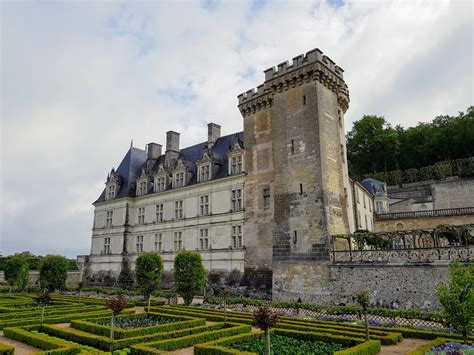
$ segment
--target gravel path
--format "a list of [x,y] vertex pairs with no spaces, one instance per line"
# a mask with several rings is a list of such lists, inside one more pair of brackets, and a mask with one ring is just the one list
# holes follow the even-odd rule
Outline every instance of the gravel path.
[[32,354],[36,352],[41,351],[41,349],[36,348],[21,342],[13,340],[4,336],[2,331],[0,331],[0,343],[2,343],[10,345],[15,347],[15,355],[27,355]]
[[378,355],[403,355],[413,350],[417,347],[425,344],[430,342],[431,340],[418,339],[406,338],[399,343],[394,345],[384,346],[381,347],[381,351]]

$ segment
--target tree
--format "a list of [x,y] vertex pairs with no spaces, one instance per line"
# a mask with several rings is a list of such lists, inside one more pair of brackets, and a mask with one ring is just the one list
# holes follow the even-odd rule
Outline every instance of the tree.
[[219,294],[219,298],[223,301],[224,315],[224,325],[228,324],[227,323],[226,311],[227,305],[227,299],[232,296],[232,292],[230,289],[226,288],[224,288]]
[[463,335],[464,342],[468,343],[468,334],[472,331],[474,323],[474,264],[463,265],[457,260],[450,264],[449,268],[450,272],[450,281],[449,285],[439,285],[437,291],[439,300],[444,309],[443,313],[447,324]]
[[110,343],[110,352],[113,352],[114,348],[113,344],[114,342],[114,335],[115,319],[127,306],[127,302],[123,295],[120,295],[115,298],[111,299],[108,299],[105,304],[106,308],[111,310],[112,312],[111,320]]
[[29,285],[29,267],[27,263],[23,263],[23,264],[18,274],[17,281],[17,286],[19,291],[22,292],[26,291]]
[[51,303],[51,299],[50,295],[47,290],[44,290],[42,293],[38,294],[35,300],[42,308],[40,323],[42,326],[44,318],[44,314],[45,306],[46,306]]
[[361,291],[356,294],[356,300],[358,304],[362,307],[364,315],[364,319],[366,335],[366,340],[369,340],[369,336],[368,319],[367,314],[368,308],[370,305],[370,296],[368,292],[369,291]]
[[185,305],[190,305],[195,295],[203,292],[206,281],[206,275],[200,254],[192,252],[181,252],[175,257],[174,264],[174,276],[175,290],[184,300]]
[[40,283],[41,289],[51,291],[64,289],[66,285],[68,264],[66,258],[62,256],[53,255],[49,255],[44,257],[40,265],[39,272],[40,270]]
[[255,321],[255,325],[264,331],[265,341],[265,355],[270,355],[271,351],[270,333],[269,330],[277,323],[278,319],[277,314],[273,312],[269,306],[264,306],[259,308],[255,311],[253,313]]
[[15,256],[8,259],[5,264],[4,271],[4,276],[9,285],[12,286],[16,284],[17,282],[19,273],[23,266],[23,265],[27,263],[20,257]]
[[144,253],[139,256],[136,260],[135,272],[137,284],[139,288],[142,292],[144,297],[148,299],[148,313],[150,308],[151,293],[156,290],[160,288],[162,278],[163,264],[160,255],[157,253]]

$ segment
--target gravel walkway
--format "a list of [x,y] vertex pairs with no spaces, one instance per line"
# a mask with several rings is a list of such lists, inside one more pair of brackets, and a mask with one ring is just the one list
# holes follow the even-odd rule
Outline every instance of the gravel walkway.
[[381,351],[378,355],[403,355],[415,349],[417,347],[428,343],[432,340],[405,338],[399,343],[394,345],[384,346],[381,347]]

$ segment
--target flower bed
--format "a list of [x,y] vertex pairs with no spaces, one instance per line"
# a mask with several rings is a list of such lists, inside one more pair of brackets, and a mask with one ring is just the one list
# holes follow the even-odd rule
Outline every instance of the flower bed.
[[474,345],[470,345],[456,342],[448,342],[438,346],[433,347],[429,352],[425,353],[428,354],[434,354],[438,355],[445,354],[474,354]]
[[[133,329],[141,327],[147,327],[171,323],[177,321],[174,319],[160,316],[156,315],[147,315],[139,317],[121,317],[116,319],[115,326],[124,329]],[[110,325],[110,319],[98,319],[94,321],[94,323],[102,325]]]
[[[272,351],[276,354],[308,354],[306,355],[332,354],[336,351],[342,349],[342,344],[333,343],[329,343],[321,341],[307,341],[275,334],[271,336],[271,345]],[[245,339],[239,342],[229,344],[229,347],[241,351],[254,352],[260,355],[264,353],[264,335],[258,337]]]

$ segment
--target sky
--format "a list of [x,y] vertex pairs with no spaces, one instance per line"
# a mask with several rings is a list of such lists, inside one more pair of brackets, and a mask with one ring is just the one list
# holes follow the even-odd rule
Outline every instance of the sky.
[[165,143],[165,131],[180,131],[182,147],[207,140],[206,123],[213,122],[220,124],[225,135],[242,130],[242,119],[237,107],[237,95],[263,83],[263,70],[317,47],[345,70],[344,76],[350,91],[350,107],[345,116],[346,131],[365,114],[382,115],[393,125],[412,126],[442,114],[456,114],[473,104],[473,55],[474,11],[472,1],[354,1],[350,0],[284,1],[136,1],[132,2],[100,1],[4,1],[0,2],[1,19],[0,76],[1,133],[0,189],[0,253],[6,255],[26,250],[39,254],[61,254],[70,257],[89,253],[93,213],[92,202],[101,194],[108,171],[118,165],[129,148],[132,139],[135,147],[143,148],[149,142]]

